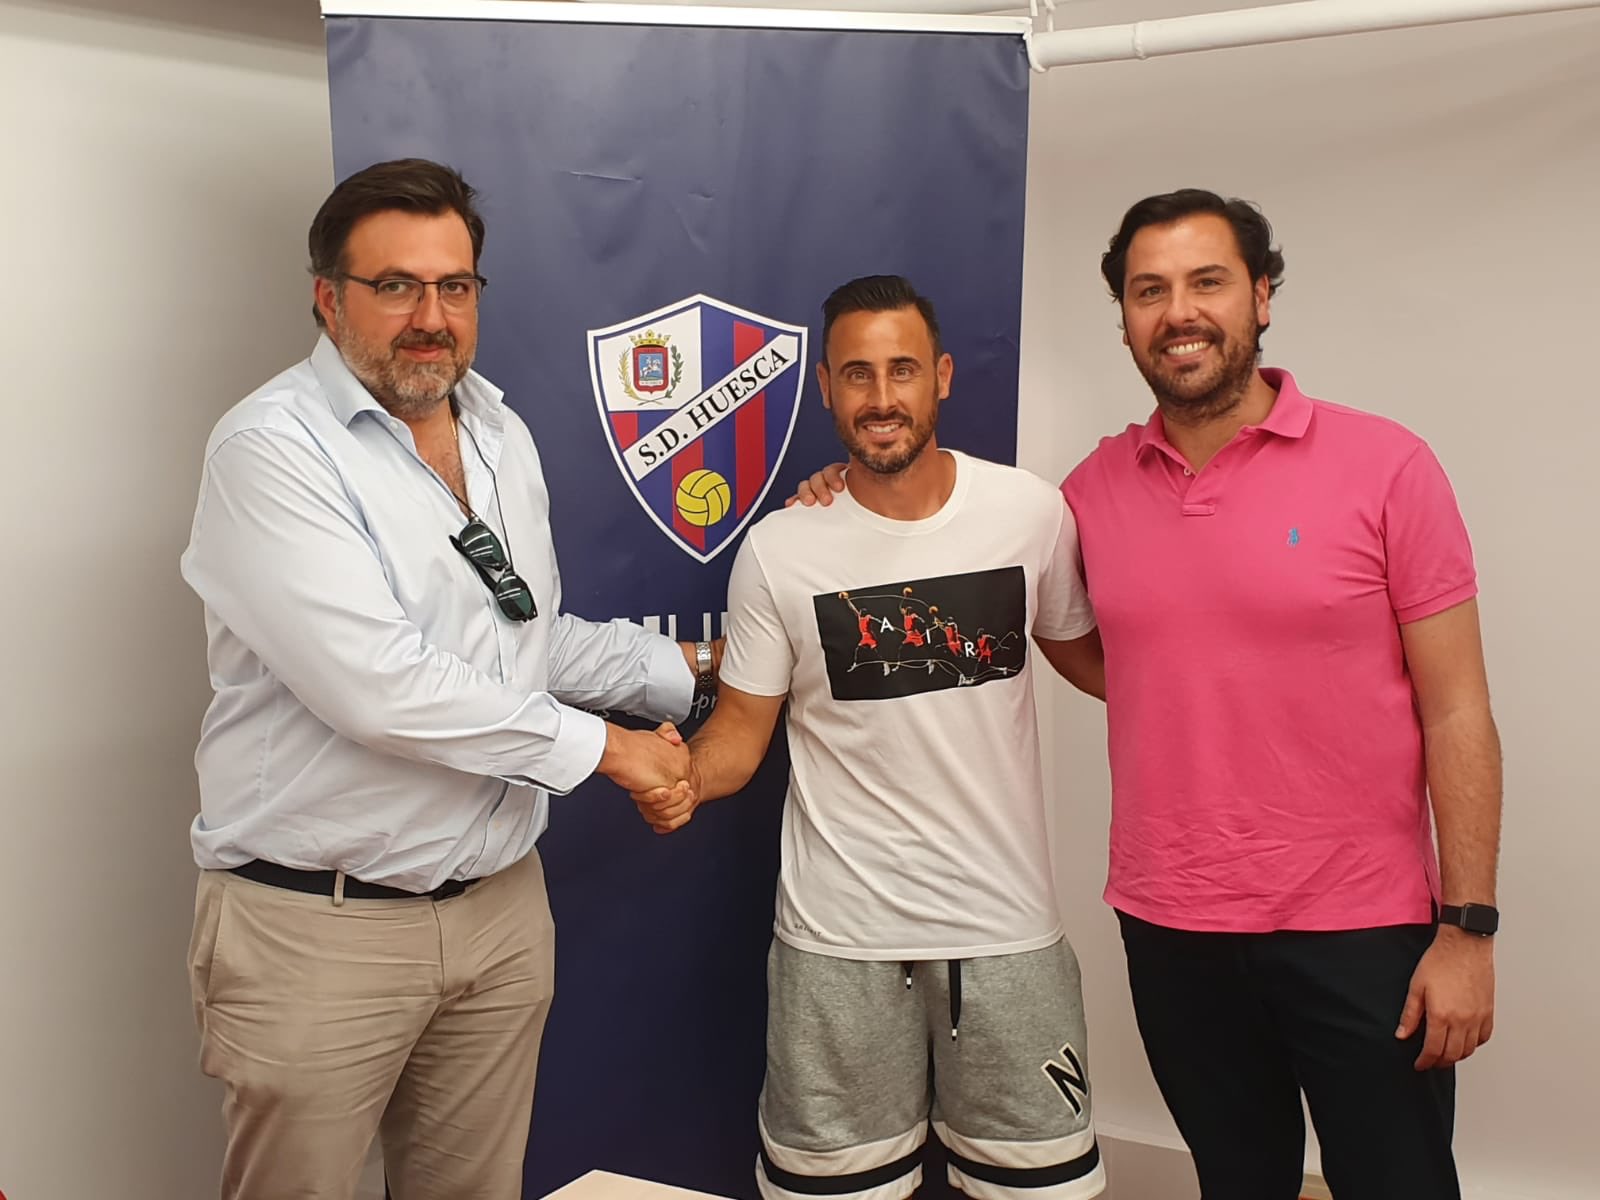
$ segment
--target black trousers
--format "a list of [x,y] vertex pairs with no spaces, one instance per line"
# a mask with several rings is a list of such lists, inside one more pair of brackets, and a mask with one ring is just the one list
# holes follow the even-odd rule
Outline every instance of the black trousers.
[[1453,1069],[1417,1072],[1414,1065],[1425,1031],[1403,1042],[1393,1037],[1414,968],[1434,937],[1432,925],[1409,925],[1336,932],[1198,933],[1157,926],[1119,912],[1137,1021],[1154,1077],[1194,1158],[1204,1200],[1294,1200],[1301,1192],[1305,1136],[1300,1093],[1304,1093],[1322,1149],[1323,1174],[1337,1200],[1459,1200],[1460,1190],[1451,1148],[1455,1082]]

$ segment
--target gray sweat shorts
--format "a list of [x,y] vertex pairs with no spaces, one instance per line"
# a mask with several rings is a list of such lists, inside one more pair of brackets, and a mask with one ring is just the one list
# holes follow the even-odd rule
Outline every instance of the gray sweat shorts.
[[950,1184],[977,1200],[1086,1200],[1104,1191],[1105,1179],[1093,1130],[1079,967],[1065,939],[1041,950],[948,962],[935,960],[906,963],[852,960],[809,953],[774,940],[768,963],[767,1071],[758,1107],[761,1147],[755,1171],[763,1200],[814,1200],[818,1197],[903,1200],[922,1182],[921,1154],[929,1122],[948,1152]]

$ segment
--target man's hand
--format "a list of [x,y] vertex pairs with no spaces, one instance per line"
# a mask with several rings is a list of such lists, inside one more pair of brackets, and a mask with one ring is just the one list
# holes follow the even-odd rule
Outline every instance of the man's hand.
[[630,793],[651,791],[658,788],[669,788],[690,778],[690,759],[688,750],[672,723],[665,723],[654,732],[626,730],[614,725],[607,725],[606,744],[597,770]]
[[795,495],[785,501],[785,508],[798,502],[804,506],[820,504],[824,507],[831,505],[834,493],[843,491],[845,487],[844,472],[846,463],[833,463],[800,482]]
[[647,792],[635,793],[631,796],[645,821],[658,834],[670,833],[688,823],[699,804],[697,792],[699,785],[697,774],[691,765],[691,779],[677,784],[670,788],[659,788]]
[[[672,786],[630,793],[644,820],[659,834],[670,833],[688,822],[698,804],[699,774],[691,760],[689,777]],[[656,735],[674,745],[683,745],[681,734],[671,723],[663,723],[656,731]]]
[[1441,927],[1414,972],[1395,1036],[1402,1040],[1413,1036],[1422,1020],[1427,1024],[1424,1044],[1415,1064],[1417,1071],[1449,1067],[1468,1057],[1492,1036],[1494,1011],[1493,941],[1453,927]]

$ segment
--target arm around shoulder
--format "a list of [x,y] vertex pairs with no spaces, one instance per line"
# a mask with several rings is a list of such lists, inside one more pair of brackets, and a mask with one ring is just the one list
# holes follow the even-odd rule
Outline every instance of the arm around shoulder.
[[1077,689],[1104,702],[1106,695],[1104,651],[1098,628],[1076,639],[1054,640],[1036,637],[1035,643],[1058,674]]

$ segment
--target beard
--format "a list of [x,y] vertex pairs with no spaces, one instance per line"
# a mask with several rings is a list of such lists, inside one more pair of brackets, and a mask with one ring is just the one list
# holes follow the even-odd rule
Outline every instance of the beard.
[[[335,302],[335,312],[342,334],[338,347],[351,371],[388,412],[404,421],[426,415],[455,388],[471,366],[473,348],[462,349],[448,329],[431,332],[409,328],[387,345],[361,337],[344,319],[343,302]],[[448,356],[433,362],[408,361],[399,352],[406,349],[442,348]]]
[[[1151,345],[1149,361],[1134,355],[1136,365],[1155,396],[1162,411],[1182,423],[1197,423],[1227,414],[1240,404],[1255,374],[1260,326],[1253,314],[1242,338],[1232,338],[1213,326],[1196,324],[1177,330],[1164,330]],[[1165,346],[1203,340],[1211,344],[1216,353],[1214,363],[1176,368],[1167,365],[1163,353]]]
[[[936,397],[927,420],[918,425],[903,410],[895,409],[884,412],[870,412],[859,415],[851,426],[846,427],[835,412],[835,432],[853,460],[875,474],[882,475],[898,474],[908,468],[918,459],[932,439],[936,428],[939,402]],[[897,445],[886,447],[874,446],[865,439],[863,426],[880,422],[899,419],[904,425],[907,438]]]

